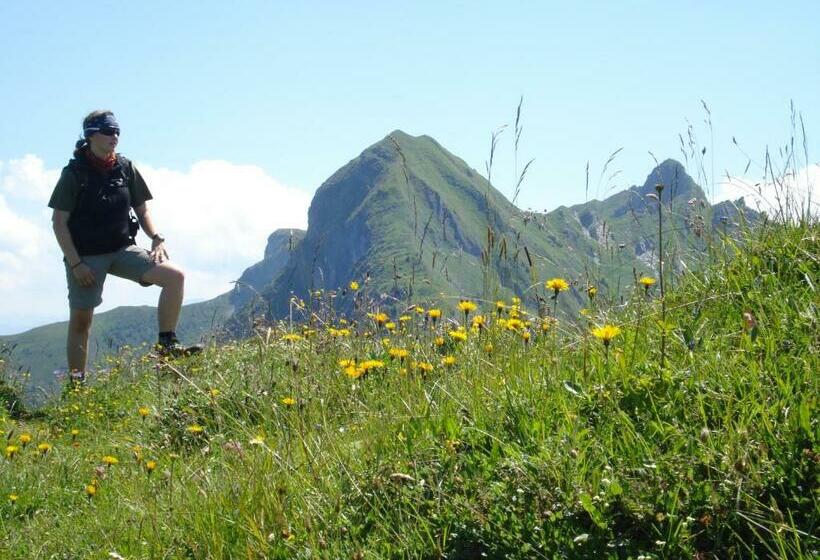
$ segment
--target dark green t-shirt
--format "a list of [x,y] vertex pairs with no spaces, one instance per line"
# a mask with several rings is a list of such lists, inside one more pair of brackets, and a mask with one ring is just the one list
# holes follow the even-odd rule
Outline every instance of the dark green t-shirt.
[[[75,208],[80,190],[80,186],[75,173],[67,166],[63,168],[60,178],[55,187],[48,204],[50,208],[63,211],[72,212]],[[134,173],[134,179],[129,185],[129,192],[131,203],[131,207],[135,208],[143,204],[147,201],[153,198],[143,178],[132,162],[131,166]]]

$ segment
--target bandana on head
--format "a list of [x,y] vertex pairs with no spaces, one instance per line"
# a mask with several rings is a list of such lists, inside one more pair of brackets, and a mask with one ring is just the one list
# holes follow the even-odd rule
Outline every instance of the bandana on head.
[[83,132],[85,138],[89,138],[94,134],[104,129],[121,129],[113,114],[105,114],[94,118],[87,125]]

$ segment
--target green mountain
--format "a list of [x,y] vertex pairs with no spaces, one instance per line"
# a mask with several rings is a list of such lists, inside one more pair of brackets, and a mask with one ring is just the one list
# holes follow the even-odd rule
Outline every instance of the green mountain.
[[[641,273],[654,274],[657,264],[657,183],[665,184],[661,197],[664,208],[665,251],[676,258],[671,263],[697,262],[716,221],[734,228],[741,219],[756,219],[742,202],[710,206],[702,189],[689,177],[680,163],[668,159],[653,169],[642,186],[636,186],[605,199],[541,214],[519,210],[472,168],[428,136],[413,137],[397,130],[373,145],[332,175],[317,191],[309,209],[309,227],[301,243],[294,247],[287,264],[262,292],[269,319],[285,316],[292,294],[304,298],[319,289],[333,290],[366,278],[370,297],[380,298],[386,308],[433,301],[446,306],[464,296],[488,300],[519,294],[530,306],[549,305],[542,281],[555,275],[571,280],[570,297],[578,308],[584,304],[588,284],[594,284],[614,298]],[[234,316],[234,327],[250,324],[248,307]],[[337,305],[343,309],[350,298],[337,298]]]
[[[248,333],[256,318],[277,319],[286,316],[293,295],[306,300],[317,290],[339,291],[333,303],[342,311],[349,310],[352,300],[343,290],[353,279],[361,283],[369,299],[376,299],[382,309],[398,309],[413,303],[453,306],[461,296],[493,300],[518,295],[530,309],[550,307],[543,280],[557,276],[570,280],[571,290],[561,297],[570,313],[585,305],[587,285],[596,285],[601,296],[614,301],[633,285],[635,274],[656,275],[658,238],[656,184],[663,184],[664,246],[670,267],[696,266],[704,253],[705,237],[757,218],[741,201],[710,206],[702,189],[689,177],[680,163],[667,159],[650,172],[645,182],[601,201],[595,200],[541,214],[522,210],[514,206],[481,175],[428,136],[414,137],[396,130],[361,153],[320,185],[310,206],[308,230],[277,230],[270,235],[263,259],[243,272],[232,291],[210,301],[184,306],[179,331],[184,340],[192,342],[223,326],[236,337]],[[65,323],[57,323],[0,339],[0,345],[13,346],[13,363],[31,372],[30,387],[42,387],[48,394],[58,386],[51,372],[64,364]],[[154,308],[119,308],[96,316],[92,334],[91,357],[97,360],[127,344],[131,346],[154,342]]]

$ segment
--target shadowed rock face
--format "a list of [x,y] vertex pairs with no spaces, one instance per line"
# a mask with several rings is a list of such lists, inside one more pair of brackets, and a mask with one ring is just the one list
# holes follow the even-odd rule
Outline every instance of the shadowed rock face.
[[298,229],[280,229],[275,231],[269,236],[265,250],[263,260],[246,269],[239,278],[230,294],[230,302],[236,309],[240,309],[260,294],[271,281],[277,277],[287,264],[291,255],[303,240],[306,232]]

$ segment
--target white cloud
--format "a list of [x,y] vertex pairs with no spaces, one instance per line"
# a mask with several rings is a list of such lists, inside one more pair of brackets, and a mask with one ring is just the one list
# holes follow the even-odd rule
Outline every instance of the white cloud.
[[[137,164],[155,198],[148,203],[157,228],[166,237],[171,258],[186,270],[186,302],[207,299],[229,290],[245,268],[262,258],[267,237],[275,228],[305,228],[310,195],[303,190],[283,185],[256,166],[236,165],[226,161],[201,161],[184,171],[153,167],[148,164]],[[65,275],[60,252],[51,229],[50,210],[45,207],[60,171],[47,169],[40,157],[28,155],[18,160],[0,161],[0,331],[0,335],[67,318]],[[102,311],[121,305],[155,305],[159,292],[156,288],[142,288],[135,284],[113,277],[106,281]],[[144,246],[151,244],[141,232],[137,242]]]
[[820,165],[812,164],[802,168],[795,173],[788,174],[772,182],[770,177],[766,180],[757,180],[740,177],[732,177],[724,179],[719,185],[716,195],[716,201],[729,200],[736,200],[743,197],[748,206],[766,212],[772,216],[778,216],[781,206],[785,213],[792,216],[797,212],[808,209],[810,213],[816,216],[820,207]]

